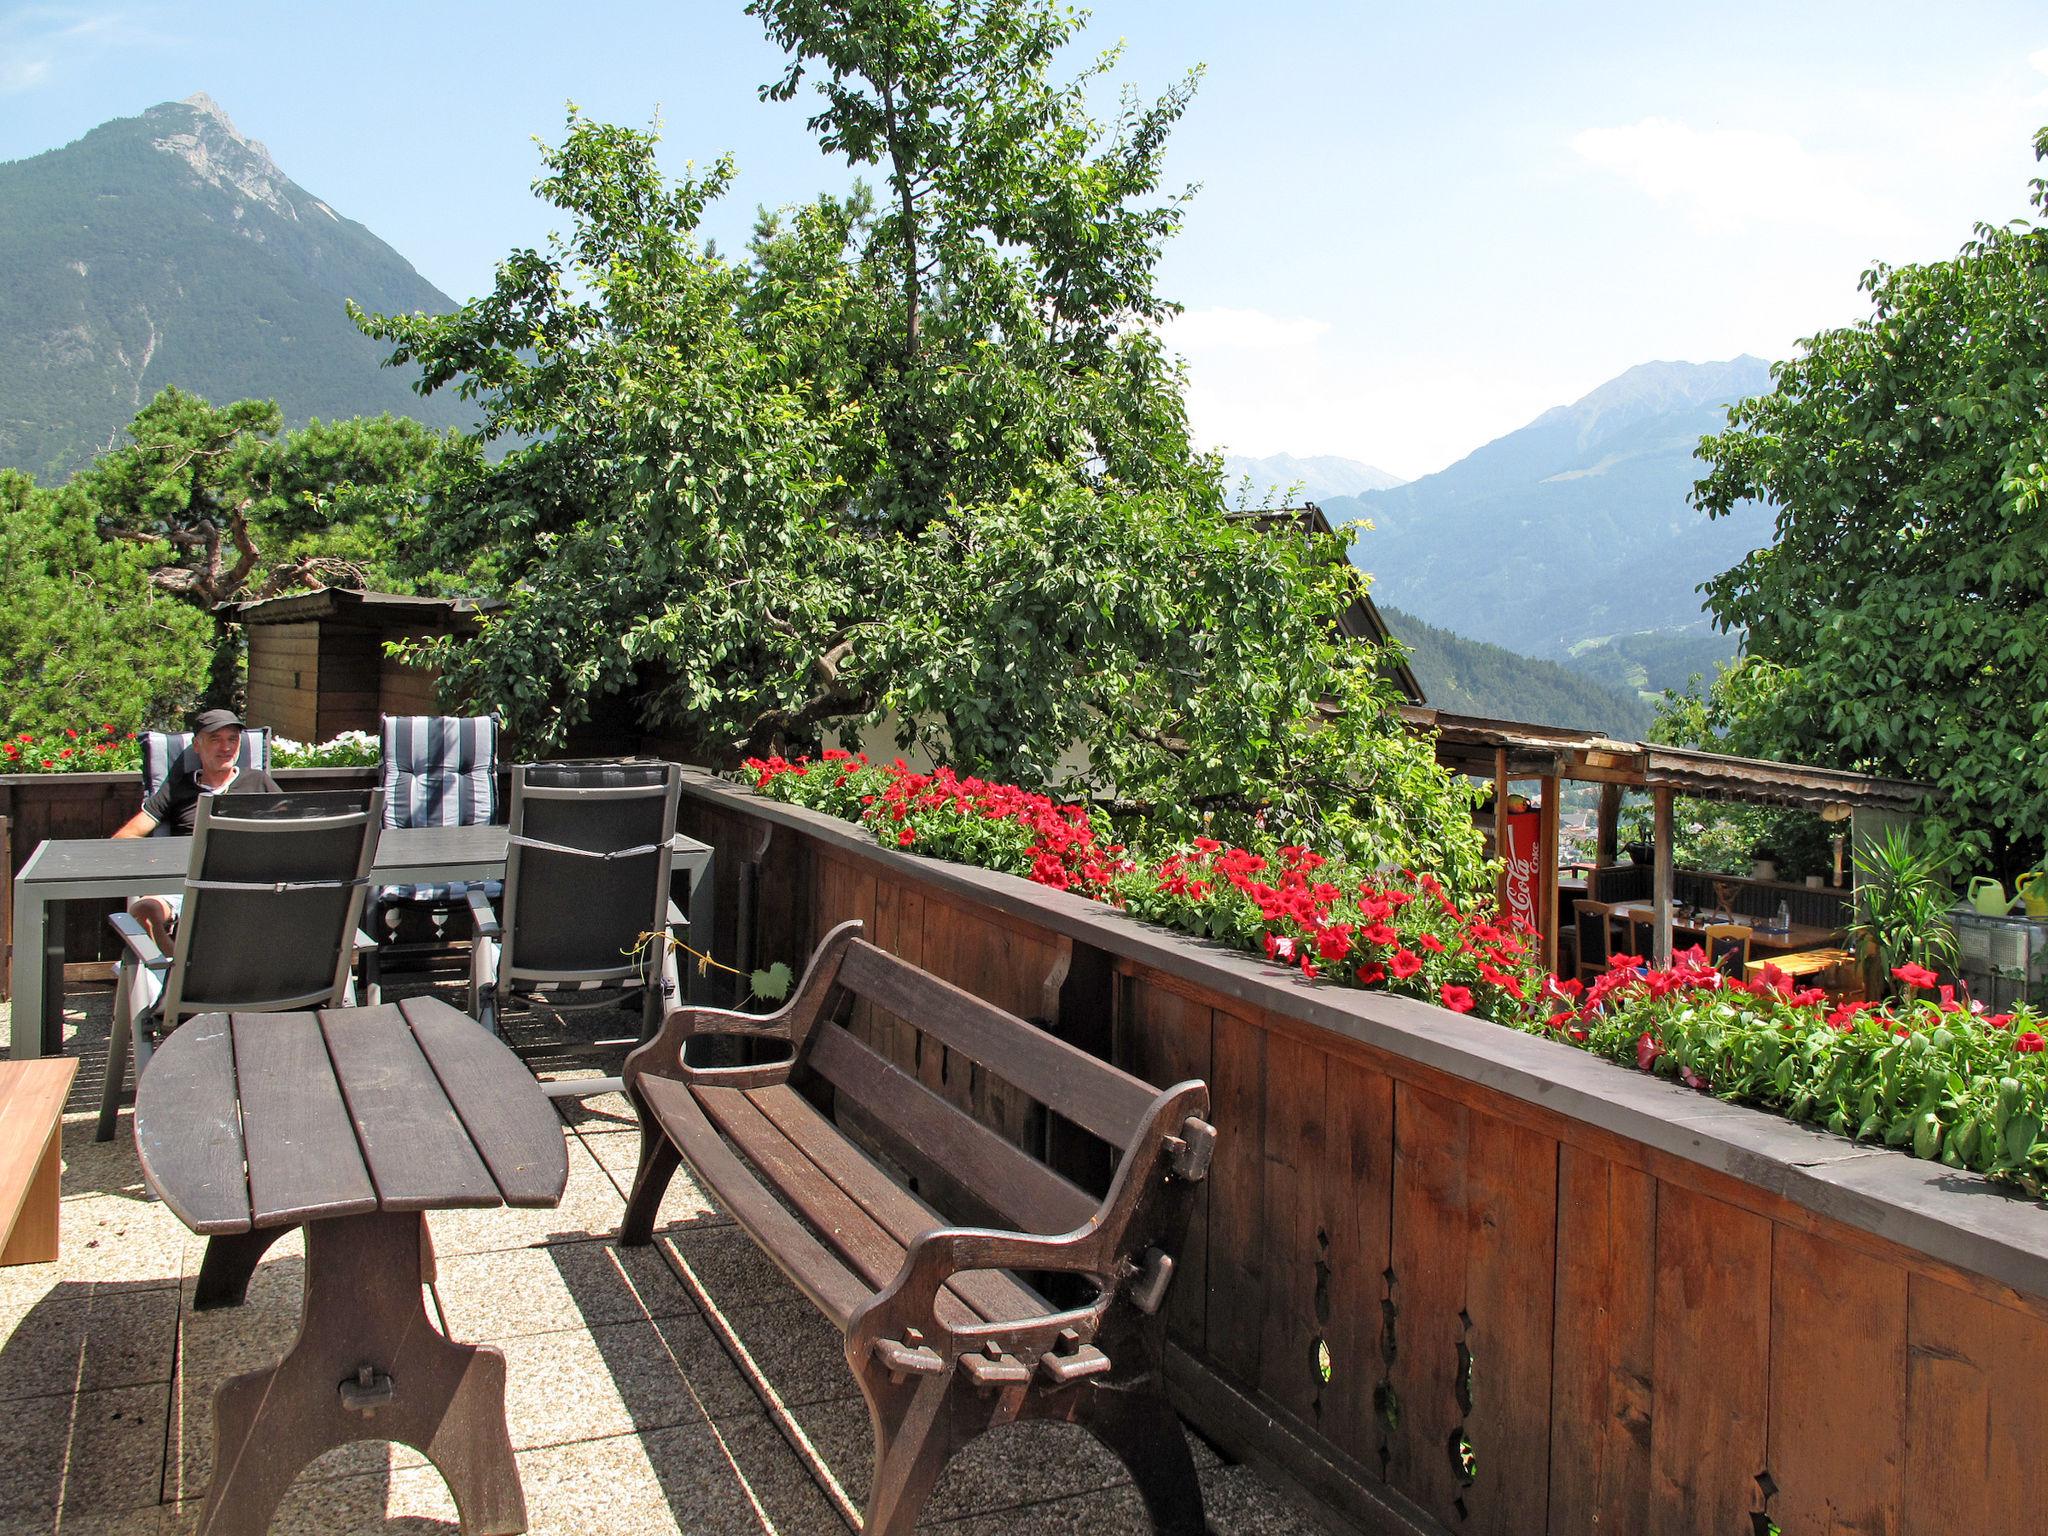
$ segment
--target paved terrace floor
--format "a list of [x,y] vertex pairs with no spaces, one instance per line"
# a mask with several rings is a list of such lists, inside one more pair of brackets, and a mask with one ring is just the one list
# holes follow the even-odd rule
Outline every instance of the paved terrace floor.
[[[826,1489],[863,1499],[872,1467],[868,1424],[833,1331],[685,1176],[675,1178],[653,1247],[629,1252],[612,1244],[638,1153],[630,1107],[615,1095],[560,1103],[569,1133],[569,1184],[556,1211],[436,1212],[430,1219],[439,1264],[429,1303],[453,1338],[495,1344],[508,1357],[508,1414],[534,1533],[572,1536],[776,1532],[841,1536],[848,1528]],[[144,1187],[127,1111],[111,1144],[92,1141],[110,1011],[106,987],[73,996],[65,1035],[82,1064],[65,1120],[60,1261],[0,1270],[0,1533],[61,1532],[79,1536],[173,1536],[194,1530],[212,1464],[210,1399],[220,1381],[281,1356],[296,1332],[304,1254],[296,1233],[270,1252],[241,1308],[195,1313],[190,1304],[203,1245]],[[927,1509],[926,1526],[959,1536],[1143,1532],[1150,1528],[1119,1464],[1082,1430],[1025,1424],[987,1436],[952,1463]],[[281,1533],[455,1533],[455,1509],[437,1472],[409,1449],[370,1443],[331,1453],[302,1472],[272,1530]],[[556,1018],[541,1013],[507,1022],[506,1036],[538,1074],[553,1076],[615,1073],[624,1048],[593,1046],[591,1036],[630,1030],[625,1013]],[[1316,1529],[1307,1515],[1248,1469],[1229,1465],[1194,1439],[1213,1530],[1229,1536]],[[799,1429],[804,1452],[778,1426],[778,1409]]]

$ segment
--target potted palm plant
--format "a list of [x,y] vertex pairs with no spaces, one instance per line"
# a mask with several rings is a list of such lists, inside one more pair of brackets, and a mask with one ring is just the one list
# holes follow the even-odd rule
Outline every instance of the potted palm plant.
[[1909,963],[1937,972],[1953,966],[1958,950],[1956,936],[1946,914],[1956,898],[1943,878],[1955,859],[1954,850],[1939,853],[1919,847],[1906,829],[1893,827],[1855,851],[1853,862],[1857,875],[1853,919],[1846,930],[1862,964],[1870,997],[1897,990],[1892,972]]

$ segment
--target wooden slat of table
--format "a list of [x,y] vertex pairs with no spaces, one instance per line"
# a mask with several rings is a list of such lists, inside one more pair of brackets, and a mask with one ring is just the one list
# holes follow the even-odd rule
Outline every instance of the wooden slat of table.
[[558,1204],[569,1174],[563,1123],[519,1059],[466,1015],[433,998],[416,998],[397,1004],[507,1206],[544,1209]]
[[145,1080],[138,1084],[135,1123],[138,1154],[148,1183],[193,1232],[207,1236],[247,1232],[252,1224],[250,1194],[244,1170],[244,1134],[237,1105],[235,1056],[228,1015],[207,1013],[187,1021],[154,1054]]
[[233,1014],[232,1029],[247,1155],[252,1224],[261,1228],[374,1211],[379,1204],[316,1017],[312,1013]]
[[317,1017],[381,1208],[386,1213],[500,1205],[499,1190],[397,1007],[387,1006],[322,1011]]

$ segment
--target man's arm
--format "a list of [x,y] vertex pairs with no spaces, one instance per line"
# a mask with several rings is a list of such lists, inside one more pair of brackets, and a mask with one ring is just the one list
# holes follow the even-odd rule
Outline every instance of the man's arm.
[[139,838],[151,836],[159,824],[157,818],[146,808],[139,811],[112,834],[116,838]]

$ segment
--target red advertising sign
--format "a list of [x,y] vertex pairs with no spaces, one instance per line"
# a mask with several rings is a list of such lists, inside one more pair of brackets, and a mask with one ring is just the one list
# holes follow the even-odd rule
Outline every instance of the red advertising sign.
[[1540,812],[1533,811],[1509,812],[1506,818],[1506,847],[1500,851],[1505,867],[1505,906],[1507,915],[1526,923],[1537,932],[1542,932],[1543,907],[1549,898],[1546,881],[1539,879],[1541,863],[1541,845]]

